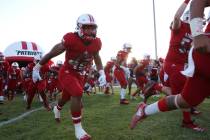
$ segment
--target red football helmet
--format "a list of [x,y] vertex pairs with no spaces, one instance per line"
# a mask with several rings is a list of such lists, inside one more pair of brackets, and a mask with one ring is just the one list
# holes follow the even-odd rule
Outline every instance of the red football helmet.
[[97,30],[97,25],[93,16],[89,14],[84,14],[80,16],[79,17],[77,20],[77,26],[76,30],[77,30],[79,36],[83,39],[87,41],[90,41],[96,38]]

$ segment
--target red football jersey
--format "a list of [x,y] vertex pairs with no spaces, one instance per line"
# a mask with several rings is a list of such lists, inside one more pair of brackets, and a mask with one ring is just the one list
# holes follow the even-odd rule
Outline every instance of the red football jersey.
[[32,76],[33,67],[35,66],[35,63],[29,63],[26,68],[27,72],[31,73]]
[[137,75],[141,73],[145,73],[146,71],[146,66],[148,65],[138,65],[136,69],[136,75]]
[[9,69],[9,63],[6,61],[2,62],[4,63],[0,63],[0,78],[6,78],[8,69]]
[[171,36],[169,49],[166,57],[165,62],[173,63],[178,64],[185,65],[183,64],[187,62],[188,52],[191,46],[192,38],[189,24],[182,22],[181,23],[181,27],[179,29],[175,30],[171,30]]
[[118,50],[117,57],[118,61],[122,62],[126,62],[128,57],[128,55],[129,53],[125,51],[121,50],[119,52]]
[[205,32],[205,33],[209,33],[207,34],[209,38],[210,36],[210,22],[209,22],[206,27]]
[[105,68],[104,66],[104,71],[108,73],[111,72],[113,67],[115,63],[112,61],[108,61],[106,64]]
[[66,50],[64,66],[65,69],[76,71],[81,73],[89,69],[92,64],[93,60],[95,54],[98,53],[101,48],[102,44],[100,39],[98,38],[95,39],[89,43],[88,44],[83,41],[78,35],[77,33],[67,33],[63,38],[63,45],[65,46]]
[[19,81],[21,78],[20,73],[20,69],[15,69],[11,67],[8,69],[8,80],[15,80]]
[[42,66],[40,70],[40,75],[42,78],[43,79],[47,79],[48,74],[49,70],[50,69],[48,64],[46,64]]
[[157,76],[158,74],[158,68],[153,67],[151,71],[150,76]]
[[58,75],[60,67],[56,66],[52,66],[52,68],[51,66],[49,72],[50,74],[49,78],[50,77],[56,79],[58,78]]
[[[32,78],[32,75],[33,67],[37,64],[33,63],[29,63],[26,68],[24,75],[25,78]],[[43,78],[41,79],[46,79],[47,77],[47,73],[49,70],[49,66],[50,65],[46,64],[42,66],[40,70],[40,76]]]

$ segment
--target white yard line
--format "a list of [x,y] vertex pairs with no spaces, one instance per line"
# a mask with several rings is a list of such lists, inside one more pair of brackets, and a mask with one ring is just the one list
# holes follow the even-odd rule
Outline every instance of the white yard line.
[[39,107],[41,108],[34,109],[30,111],[24,113],[12,119],[6,121],[0,122],[0,127],[7,124],[14,123],[14,122],[24,118],[25,117],[29,115],[34,112],[44,109],[44,107]]
[[[34,112],[45,109],[44,107],[39,107],[41,108],[37,108],[24,113],[12,119],[6,121],[0,122],[0,127],[4,125],[5,125],[16,122],[16,121],[20,120]],[[51,103],[49,104],[52,108],[56,102],[57,101]]]

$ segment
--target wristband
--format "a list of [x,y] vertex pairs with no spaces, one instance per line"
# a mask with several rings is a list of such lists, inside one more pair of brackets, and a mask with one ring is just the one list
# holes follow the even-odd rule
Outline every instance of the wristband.
[[190,26],[192,37],[195,37],[199,35],[203,34],[203,26],[204,28],[203,23],[203,18],[198,17],[196,18],[191,19],[189,23],[190,23]]

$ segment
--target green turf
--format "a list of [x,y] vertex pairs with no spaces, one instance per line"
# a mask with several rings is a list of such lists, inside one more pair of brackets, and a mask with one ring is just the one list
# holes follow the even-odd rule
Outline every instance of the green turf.
[[[112,96],[108,96],[103,94],[92,95],[90,96],[84,95],[83,102],[84,102],[83,121],[82,120],[83,126],[88,133],[92,136],[93,140],[206,140],[210,139],[210,119],[210,114],[209,110],[210,100],[208,99],[200,106],[197,108],[203,112],[200,116],[194,117],[195,121],[209,130],[204,133],[200,133],[181,127],[182,116],[180,111],[176,111],[165,113],[160,113],[156,115],[149,117],[144,121],[139,124],[133,131],[128,128],[131,117],[135,111],[135,107],[141,99],[139,97],[137,101],[133,101],[128,105],[119,105],[119,92],[120,91],[116,90],[116,94]],[[44,110],[39,111],[35,112],[24,118],[14,123],[5,125],[0,128],[0,139],[3,140],[75,140],[74,129],[70,118],[69,111],[69,103],[65,105],[62,111],[62,120],[61,124],[56,124],[54,121],[54,117],[52,112],[48,112]],[[16,97],[15,101],[5,104],[0,106],[1,110],[3,113],[0,117],[0,122],[10,119],[24,112],[25,112],[24,103],[21,97]],[[32,106],[35,108],[42,106],[36,99]],[[152,98],[148,102],[153,102],[159,98]]]
[[[2,115],[0,115],[0,122],[5,121],[22,114],[22,113],[27,112],[26,107],[26,103],[23,99],[23,95],[16,95],[13,101],[5,101],[3,105],[0,104],[0,112],[4,114]],[[34,109],[42,106],[42,103],[39,102],[36,96],[35,95],[32,105],[31,109]]]

